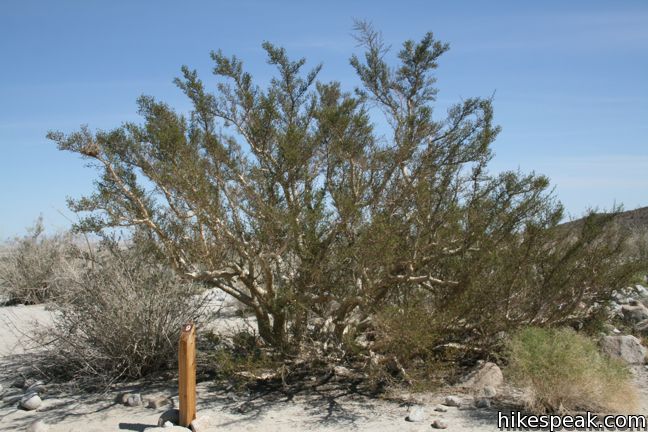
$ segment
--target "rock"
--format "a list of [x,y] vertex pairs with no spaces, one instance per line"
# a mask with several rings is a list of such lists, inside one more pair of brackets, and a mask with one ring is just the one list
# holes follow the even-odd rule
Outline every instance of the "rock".
[[497,390],[492,386],[484,386],[481,391],[479,395],[486,398],[492,398],[496,396],[497,394]]
[[0,395],[3,395],[4,393],[4,388],[2,384],[0,384]]
[[127,404],[128,397],[130,396],[130,393],[126,393],[128,392],[124,393],[119,393],[115,399],[115,402],[118,403],[125,405]]
[[437,419],[432,422],[431,426],[436,429],[446,429],[448,426],[446,422],[440,419]]
[[212,424],[212,421],[210,417],[206,415],[203,415],[198,417],[191,422],[190,429],[194,432],[205,432],[209,430]]
[[168,421],[167,421],[161,426],[164,428],[173,428],[175,426],[172,422]]
[[462,403],[461,399],[455,396],[447,396],[444,401],[444,405],[454,407],[460,407]]
[[494,363],[490,362],[486,362],[470,374],[462,384],[461,387],[467,388],[478,394],[482,392],[485,387],[492,387],[494,390],[503,384],[503,374],[499,367]]
[[648,349],[642,346],[640,341],[636,337],[629,335],[624,335],[622,336],[606,336],[601,339],[601,348],[604,353],[612,357],[618,358],[629,364],[643,364],[648,354]]
[[442,405],[437,405],[434,409],[434,411],[439,412],[447,412],[448,410],[447,408]]
[[648,289],[645,287],[641,285],[637,284],[636,286],[635,284],[635,290],[640,297],[648,297]]
[[142,399],[140,394],[132,394],[127,397],[126,405],[132,407],[138,406],[142,405]]
[[153,397],[149,397],[145,399],[145,404],[147,408],[158,409],[164,406],[168,405],[172,407],[174,402],[169,398],[164,396],[155,396]]
[[475,406],[478,408],[489,408],[491,407],[491,403],[490,399],[486,398],[480,398],[476,400],[475,401]]
[[41,420],[36,420],[38,421],[35,421],[29,425],[26,431],[29,432],[48,432],[50,427]]
[[161,427],[162,426],[167,422],[171,422],[173,424],[177,425],[179,422],[179,410],[177,409],[170,409],[162,413],[158,420],[157,425]]
[[648,308],[642,305],[636,304],[638,305],[625,305],[621,307],[621,311],[625,320],[633,323],[637,323],[646,319],[648,319]]
[[38,409],[42,405],[42,401],[40,397],[37,393],[28,393],[20,399],[20,407],[24,409],[29,411]]
[[426,416],[426,415],[425,411],[423,407],[418,405],[414,405],[416,406],[411,407],[406,418],[406,421],[413,422],[421,422],[425,420]]

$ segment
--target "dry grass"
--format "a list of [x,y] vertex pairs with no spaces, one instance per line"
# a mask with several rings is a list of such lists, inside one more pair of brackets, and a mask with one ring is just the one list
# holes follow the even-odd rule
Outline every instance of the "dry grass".
[[112,245],[105,245],[91,254],[83,254],[60,269],[56,276],[58,289],[52,307],[56,312],[54,326],[42,337],[47,349],[41,368],[56,378],[71,379],[78,383],[99,384],[121,379],[134,379],[172,367],[176,359],[176,346],[181,325],[188,321],[201,322],[206,297],[199,294],[200,286],[183,282],[169,270],[151,260],[144,250],[135,246],[125,249]]
[[630,373],[622,364],[601,354],[594,341],[569,329],[554,329],[526,328],[516,333],[512,338],[509,345],[509,365],[507,371],[510,379],[527,391],[526,408],[535,413],[588,411],[603,412],[626,413],[634,412],[637,408],[638,395],[630,380]]
[[9,304],[35,304],[47,301],[53,296],[54,275],[58,267],[62,265],[73,248],[72,236],[68,233],[62,233],[46,236],[44,230],[42,219],[39,218],[29,230],[29,234],[14,239],[5,246],[0,257],[0,293]]

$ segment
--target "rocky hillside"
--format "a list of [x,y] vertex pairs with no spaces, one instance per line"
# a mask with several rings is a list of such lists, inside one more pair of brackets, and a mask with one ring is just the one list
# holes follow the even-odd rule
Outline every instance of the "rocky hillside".
[[[648,231],[648,206],[621,212],[616,216],[617,223],[624,227],[630,228],[632,231],[639,232],[644,232]],[[566,227],[571,227],[578,226],[583,220],[583,218],[561,224]]]

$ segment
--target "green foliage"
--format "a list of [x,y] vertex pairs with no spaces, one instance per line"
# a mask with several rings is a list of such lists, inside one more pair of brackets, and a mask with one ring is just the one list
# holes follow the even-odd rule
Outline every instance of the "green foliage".
[[[258,86],[239,58],[212,52],[218,84],[211,94],[195,72],[184,66],[176,83],[194,105],[186,117],[148,95],[137,100],[143,124],[128,123],[112,131],[92,133],[87,127],[68,135],[56,132],[48,134],[61,149],[78,153],[95,165],[101,176],[94,195],[70,202],[71,209],[89,214],[76,228],[95,232],[114,227],[128,227],[154,242],[157,251],[182,277],[217,287],[253,310],[262,342],[283,352],[294,352],[309,344],[338,356],[352,337],[361,337],[376,327],[376,318],[393,307],[412,306],[413,300],[436,321],[431,337],[441,342],[465,341],[487,347],[495,333],[527,324],[553,325],[586,315],[635,271],[636,259],[621,255],[623,233],[606,229],[609,220],[592,215],[581,227],[569,231],[557,228],[563,209],[550,193],[546,176],[513,172],[489,174],[490,148],[498,133],[491,99],[469,98],[451,107],[444,118],[433,113],[436,92],[434,72],[448,46],[427,33],[419,42],[405,41],[394,64],[388,63],[389,53],[379,34],[366,24],[358,23],[358,38],[366,52],[350,58],[362,85],[350,94],[338,82],[318,82],[319,66],[304,72],[305,59],[290,60],[284,49],[264,43],[269,62],[278,72],[266,87]],[[371,119],[382,113],[390,133],[380,134]]]
[[408,304],[401,307],[387,306],[376,315],[374,332],[372,336],[375,341],[372,346],[372,351],[381,356],[380,361],[374,361],[370,373],[370,379],[376,381],[383,381],[388,384],[400,384],[404,382],[412,385],[414,389],[428,389],[439,384],[446,378],[453,373],[454,363],[464,353],[456,350],[452,347],[447,348],[439,345],[444,341],[444,335],[438,332],[444,330],[440,322],[443,318],[435,315],[433,310],[426,310],[425,303],[420,304]]
[[535,412],[568,412],[588,410],[598,412],[631,412],[636,403],[636,393],[630,382],[630,372],[618,361],[600,354],[594,341],[569,329],[545,329],[530,327],[518,331],[510,340],[508,353],[509,365],[507,369],[508,376],[527,391],[526,407]]

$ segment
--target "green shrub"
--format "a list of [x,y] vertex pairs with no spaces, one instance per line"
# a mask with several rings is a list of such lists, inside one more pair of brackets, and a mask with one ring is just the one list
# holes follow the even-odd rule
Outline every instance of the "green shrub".
[[531,411],[541,413],[547,412],[594,411],[616,412],[631,411],[636,405],[636,393],[630,382],[629,372],[619,361],[606,357],[600,353],[594,341],[568,328],[548,329],[530,327],[516,332],[510,341],[508,354],[509,364],[507,371],[511,381],[526,390],[525,405]]

